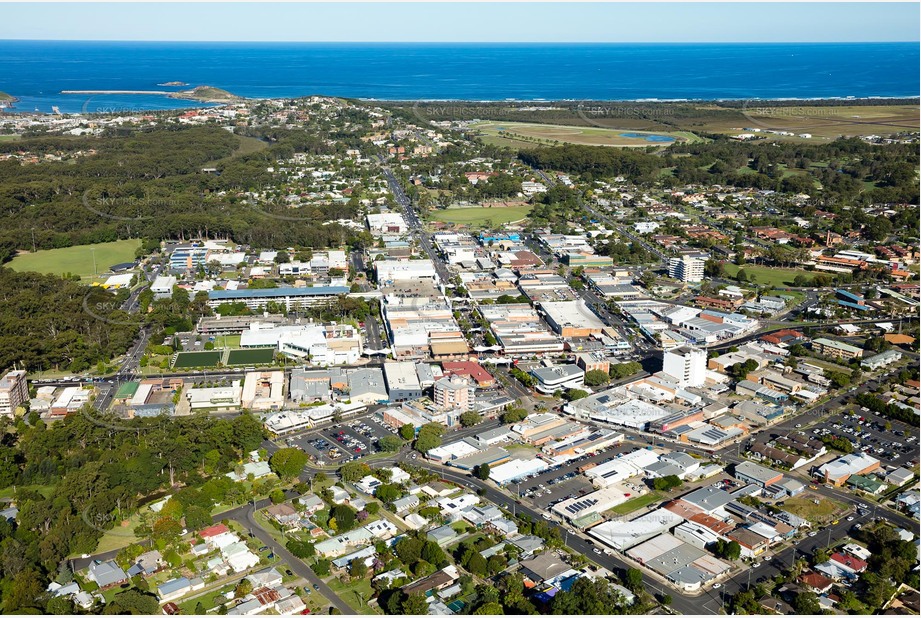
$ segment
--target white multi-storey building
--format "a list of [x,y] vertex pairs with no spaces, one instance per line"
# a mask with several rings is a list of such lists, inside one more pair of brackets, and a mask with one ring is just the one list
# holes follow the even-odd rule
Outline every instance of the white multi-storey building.
[[706,377],[706,369],[707,355],[704,349],[683,346],[664,352],[663,372],[677,379],[681,387],[695,387],[704,385]]

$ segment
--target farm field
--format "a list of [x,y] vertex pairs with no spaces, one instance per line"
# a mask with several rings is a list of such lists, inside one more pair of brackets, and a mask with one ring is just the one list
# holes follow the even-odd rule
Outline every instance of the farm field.
[[648,132],[626,129],[511,122],[483,122],[472,126],[486,136],[518,142],[520,146],[531,146],[541,142],[545,144],[556,142],[570,144],[627,147],[641,147],[666,145],[679,141],[696,141],[700,138],[686,131]]
[[450,223],[485,226],[489,227],[522,220],[530,213],[532,205],[497,208],[464,208],[437,210],[430,211],[428,218],[435,221]]
[[222,353],[217,351],[204,351],[200,352],[179,352],[173,367],[175,369],[193,368],[204,367],[212,367],[221,362],[222,357]]
[[108,272],[110,267],[118,263],[131,262],[135,260],[135,252],[142,242],[136,238],[92,245],[81,245],[57,249],[41,250],[34,253],[20,253],[7,265],[18,272],[31,271],[47,274],[63,275],[68,272],[89,280],[94,278],[94,256],[95,258],[95,272],[101,275]]
[[[728,114],[719,108],[713,108],[711,117],[707,119],[706,108],[700,108],[701,116],[693,124],[708,132],[733,133],[743,128],[756,128],[787,131],[797,134],[809,133],[816,139],[829,140],[841,136],[886,135],[903,131],[917,131],[919,127],[919,107],[908,105],[808,106],[761,107],[756,100],[747,104],[744,110],[738,109]],[[797,137],[782,137],[767,135],[769,139],[804,141],[812,140]]]
[[741,267],[737,265],[727,263],[724,266],[727,277],[735,277],[739,270],[743,269],[750,278],[754,277],[754,282],[760,285],[770,285],[780,287],[785,287],[793,284],[794,278],[798,275],[802,275],[811,280],[815,273],[799,269],[795,269],[773,268],[764,266],[746,265]]
[[274,357],[274,349],[270,348],[262,348],[258,349],[249,349],[233,350],[229,352],[227,366],[252,365],[259,365],[272,364]]

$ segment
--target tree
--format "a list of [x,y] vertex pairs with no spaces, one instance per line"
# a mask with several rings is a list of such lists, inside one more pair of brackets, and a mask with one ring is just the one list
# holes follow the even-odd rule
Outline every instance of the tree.
[[474,426],[478,424],[483,420],[480,414],[474,411],[466,411],[460,415],[459,420],[463,427],[470,427]]
[[129,589],[115,594],[110,603],[105,606],[103,613],[108,615],[123,614],[146,615],[155,615],[159,613],[159,606],[157,598],[150,594],[144,593],[135,589]]
[[356,510],[349,506],[344,504],[337,504],[330,509],[330,519],[335,519],[337,526],[337,530],[344,531],[350,530],[354,526],[356,518]]
[[400,498],[402,493],[397,485],[385,483],[377,487],[374,493],[375,497],[385,503],[391,503]]
[[638,569],[634,568],[628,568],[625,574],[624,583],[625,587],[634,592],[638,592],[644,589],[642,572]]
[[421,559],[433,565],[437,568],[444,566],[448,562],[445,554],[441,547],[434,541],[426,541],[421,552]]
[[564,396],[566,400],[572,402],[586,397],[590,394],[586,391],[578,389],[568,389]]
[[410,424],[405,424],[400,427],[399,432],[400,437],[406,440],[412,440],[415,436],[415,428]]
[[252,582],[248,579],[242,579],[236,586],[234,590],[234,597],[239,599],[244,597],[253,592],[253,586]]
[[189,505],[185,510],[184,520],[186,528],[191,531],[200,530],[208,526],[212,523],[212,518],[209,510],[196,505]]
[[405,600],[403,600],[401,608],[404,615],[428,615],[428,603],[424,594],[418,593],[414,594],[410,594]]
[[793,601],[792,605],[798,614],[803,615],[816,615],[822,613],[822,609],[815,594],[808,591],[802,591],[797,593]]
[[488,463],[484,463],[479,465],[475,466],[473,472],[476,477],[482,480],[488,480],[491,470]]
[[478,552],[472,552],[469,559],[465,565],[465,568],[473,574],[482,577],[486,577],[488,574],[488,567],[487,560]]
[[500,417],[501,422],[505,424],[510,424],[518,422],[525,419],[528,415],[528,412],[522,408],[512,408],[505,411]]
[[315,556],[316,552],[313,544],[309,542],[295,539],[291,539],[286,544],[286,548],[295,556],[303,560]]
[[473,612],[473,615],[501,615],[505,613],[502,605],[497,602],[489,602],[482,605]]
[[305,452],[297,448],[282,448],[275,452],[271,457],[269,461],[269,465],[273,472],[283,479],[288,480],[292,479],[298,476],[310,459]]
[[587,386],[592,387],[602,386],[606,384],[610,381],[609,373],[598,370],[591,370],[584,375],[584,382]]
[[402,447],[404,442],[400,438],[394,435],[387,435],[379,439],[378,444],[381,451],[386,452],[398,452]]
[[367,573],[368,569],[363,559],[355,559],[350,562],[349,567],[349,573],[350,577],[356,578],[360,578],[364,577]]
[[319,576],[326,576],[330,574],[330,561],[327,559],[320,559],[312,566],[312,570]]
[[427,423],[420,428],[415,440],[414,448],[421,453],[426,453],[430,450],[441,446],[444,427],[438,423]]
[[345,464],[339,469],[339,473],[342,480],[349,483],[353,483],[361,479],[370,474],[371,470],[367,464],[359,461],[354,461]]
[[68,597],[64,596],[50,598],[46,604],[46,611],[48,614],[59,615],[66,615],[74,613],[74,604]]

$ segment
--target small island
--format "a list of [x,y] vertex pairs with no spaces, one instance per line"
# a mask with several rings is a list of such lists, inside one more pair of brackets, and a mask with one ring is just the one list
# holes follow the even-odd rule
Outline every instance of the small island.
[[233,94],[225,90],[210,86],[198,86],[189,90],[177,91],[131,90],[63,90],[60,94],[103,95],[157,95],[175,99],[189,100],[208,103],[226,103],[242,101],[244,98]]
[[189,85],[188,83],[180,81],[168,81],[170,82],[160,83],[156,85],[163,87],[184,87]]
[[198,86],[190,90],[186,90],[168,94],[169,98],[192,100],[211,103],[223,103],[241,101],[243,98],[222,89],[210,86]]

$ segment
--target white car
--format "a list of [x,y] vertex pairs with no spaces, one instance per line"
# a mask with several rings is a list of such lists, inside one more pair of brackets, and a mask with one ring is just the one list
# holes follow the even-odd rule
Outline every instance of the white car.
[[712,588],[714,589],[718,589],[721,588],[722,584],[718,582],[714,584],[713,584]]

